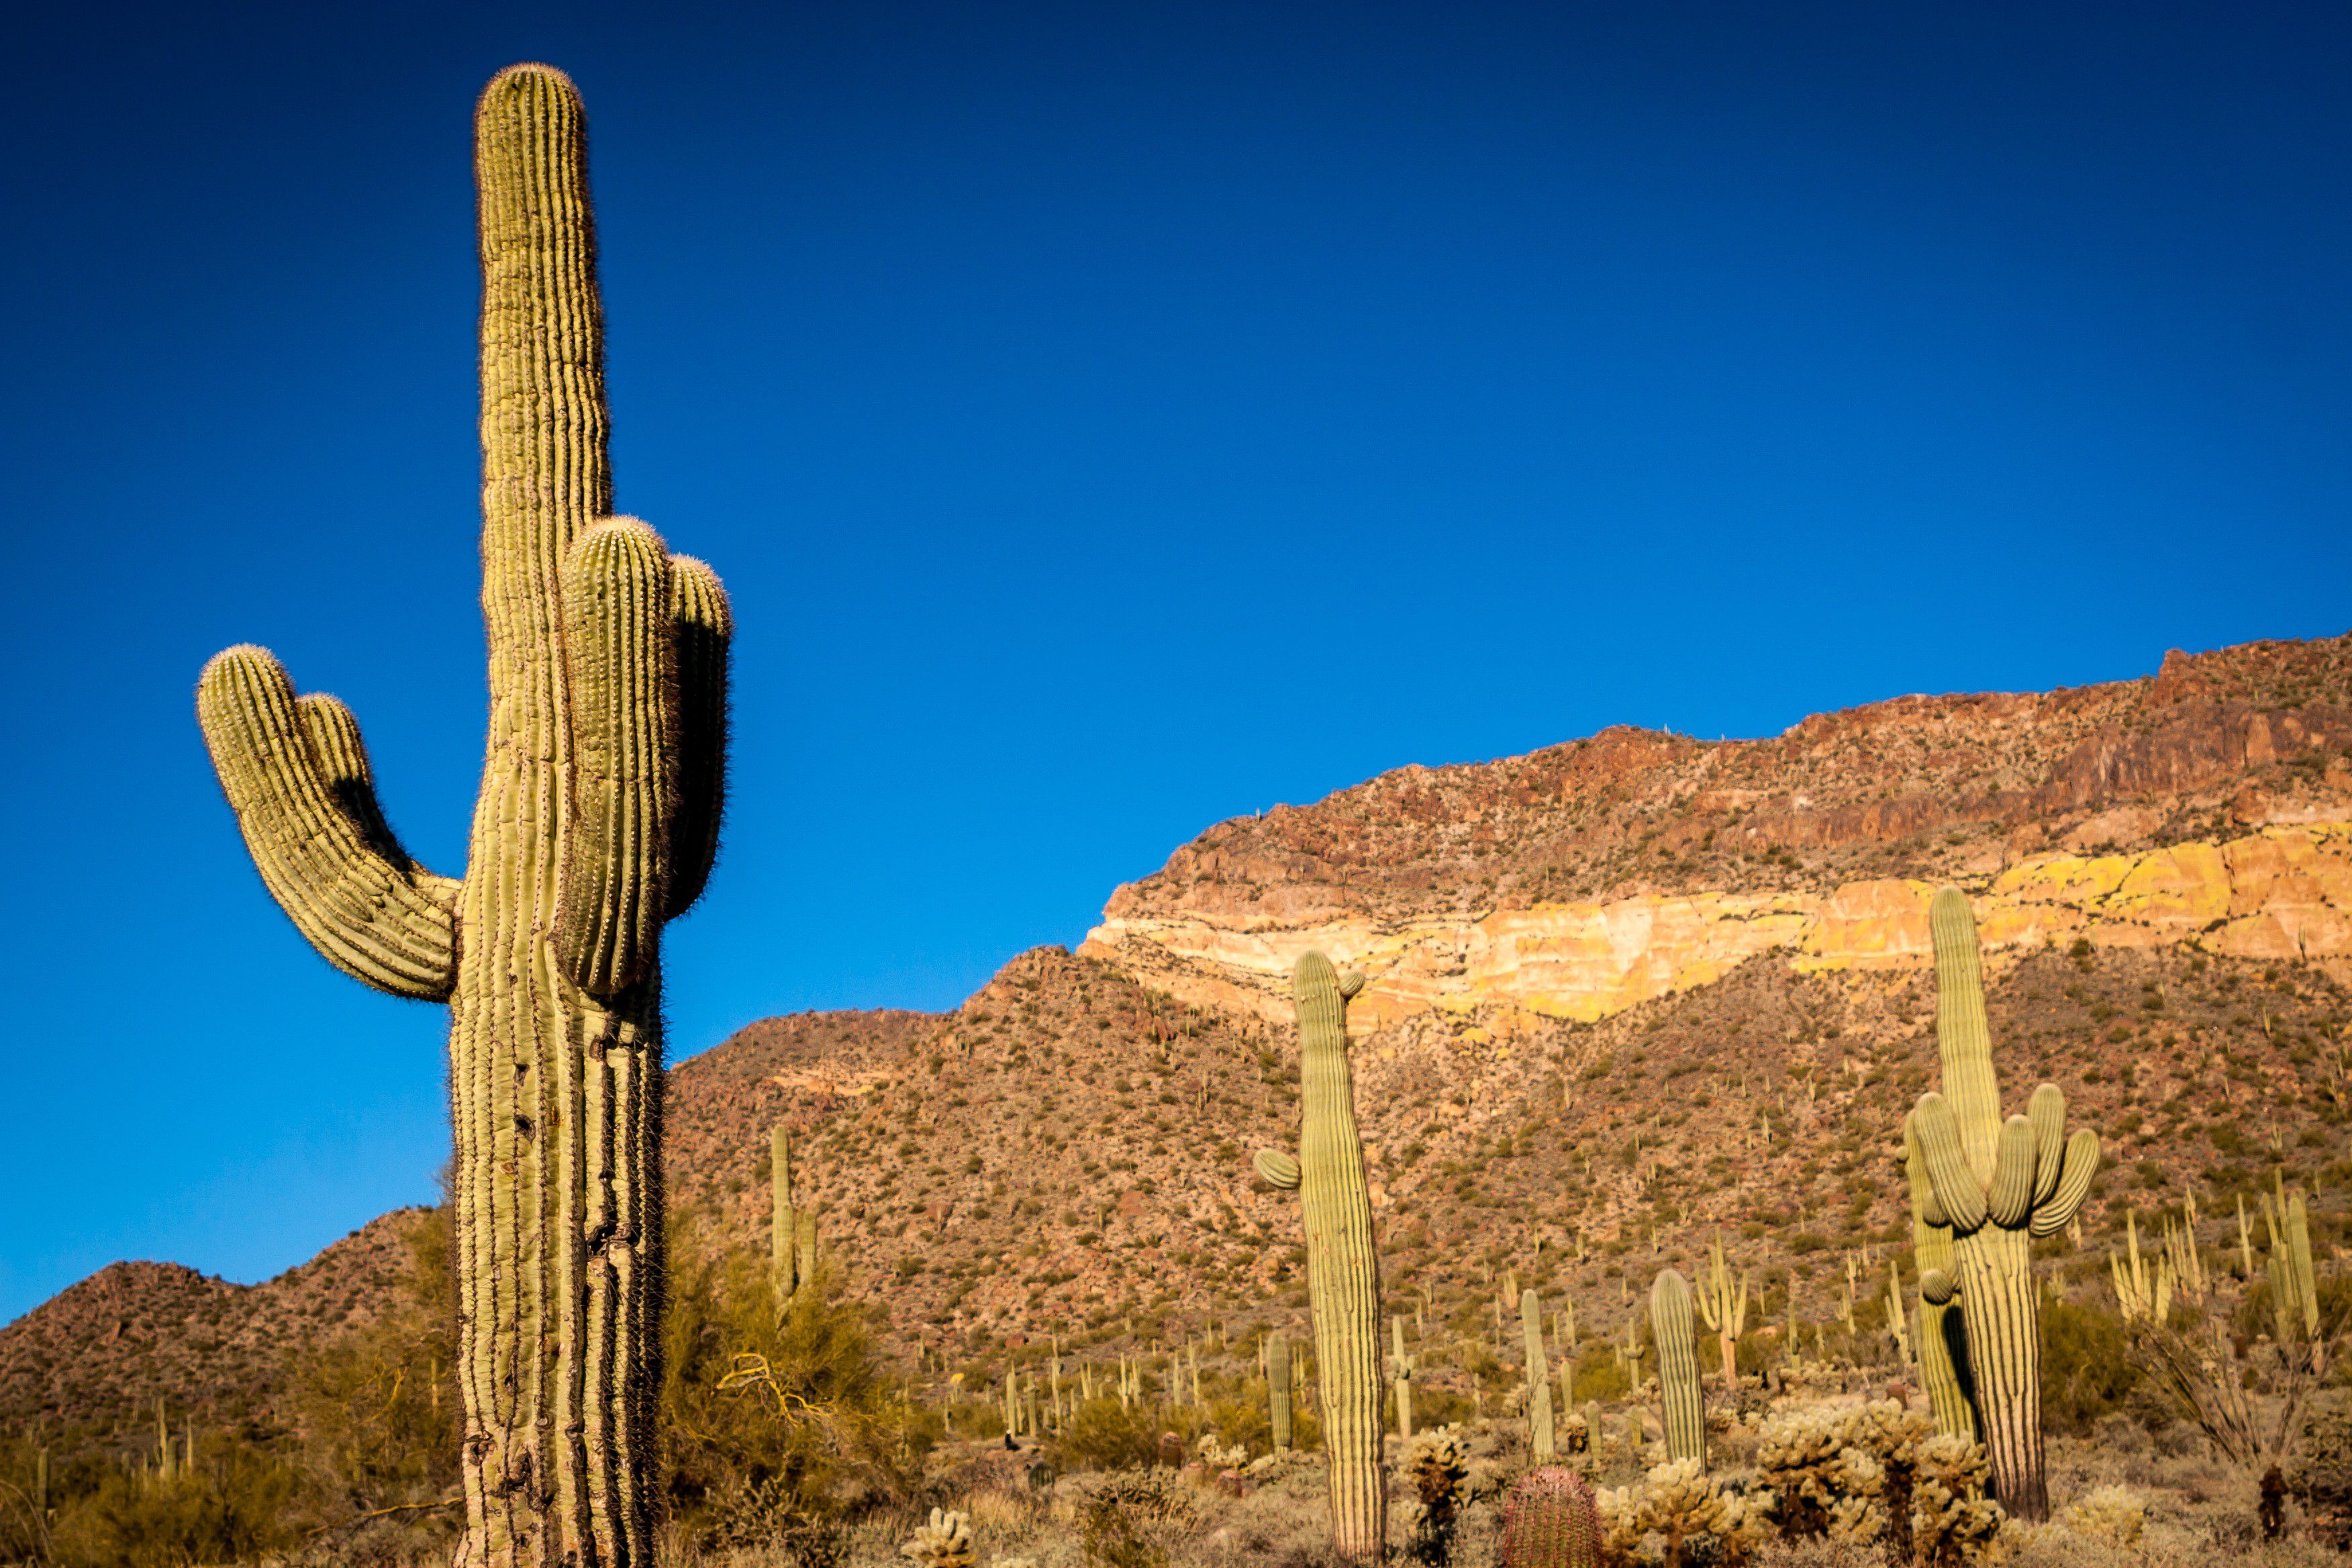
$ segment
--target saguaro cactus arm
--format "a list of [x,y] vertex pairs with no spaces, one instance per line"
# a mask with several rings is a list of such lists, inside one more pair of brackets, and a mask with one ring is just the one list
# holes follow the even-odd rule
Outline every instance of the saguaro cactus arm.
[[257,870],[274,899],[320,954],[353,977],[394,995],[438,1001],[447,999],[457,981],[455,882],[420,871],[393,839],[376,803],[356,723],[342,704],[329,697],[298,700],[283,667],[264,648],[240,645],[215,656],[206,666],[198,686],[198,717],[216,773]]
[[651,961],[667,909],[666,882],[677,754],[677,694],[672,648],[670,565],[663,542],[650,529],[632,519],[617,519],[585,531],[566,555],[562,578],[574,765],[571,772],[572,829],[564,847],[556,949],[572,979],[590,994],[610,995],[640,979]]
[[671,556],[670,608],[677,690],[678,761],[670,837],[667,912],[672,917],[684,913],[701,896],[716,858],[724,805],[729,710],[729,667],[732,631],[730,607],[718,577],[705,563],[688,556]]

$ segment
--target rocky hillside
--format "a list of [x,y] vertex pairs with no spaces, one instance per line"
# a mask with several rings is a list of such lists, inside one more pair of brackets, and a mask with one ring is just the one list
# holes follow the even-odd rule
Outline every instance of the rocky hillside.
[[[988,1363],[1005,1345],[1055,1332],[1099,1355],[1221,1325],[1306,1324],[1296,1202],[1253,1177],[1249,1152],[1295,1139],[1297,1082],[1283,976],[1313,946],[1371,977],[1350,1016],[1388,1296],[1431,1336],[1482,1337],[1503,1272],[1574,1302],[1582,1326],[1607,1332],[1660,1266],[1692,1264],[1717,1232],[1764,1287],[1769,1313],[1839,1314],[1851,1260],[1878,1279],[1906,1241],[1897,1176],[1900,1117],[1934,1071],[1926,900],[1942,880],[1969,890],[1982,928],[2000,1066],[2012,1100],[2046,1076],[2108,1143],[2080,1250],[2048,1242],[2057,1277],[2091,1289],[2126,1209],[2249,1189],[2282,1163],[2319,1191],[2320,1244],[2340,1249],[2352,1178],[2352,1051],[2346,1037],[2352,941],[2352,638],[2168,656],[2154,678],[2042,695],[1905,699],[1809,720],[1773,740],[1715,743],[1623,729],[1496,763],[1399,770],[1314,805],[1218,825],[1112,900],[1083,949],[1022,954],[956,1012],[810,1014],[760,1023],[671,1073],[667,1159],[683,1246],[765,1252],[770,1126],[793,1129],[796,1174],[847,1289],[872,1302],[898,1348]],[[116,1265],[0,1332],[0,1414],[178,1400],[267,1401],[273,1355],[330,1333],[393,1266],[369,1228],[285,1280],[246,1290],[149,1265]]]
[[382,1215],[295,1268],[258,1286],[238,1286],[173,1263],[119,1262],[84,1279],[0,1331],[0,1421],[151,1423],[159,1399],[175,1422],[183,1415],[215,1422],[271,1419],[289,1361],[374,1319],[392,1292],[403,1285],[411,1262],[404,1232],[425,1211],[410,1209]]

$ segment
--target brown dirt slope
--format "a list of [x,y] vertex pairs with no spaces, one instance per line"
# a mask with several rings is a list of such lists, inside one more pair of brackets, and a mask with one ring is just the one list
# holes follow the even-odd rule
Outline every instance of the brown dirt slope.
[[68,1288],[0,1331],[0,1421],[151,1422],[159,1399],[171,1414],[224,1422],[265,1416],[280,1389],[287,1359],[372,1321],[407,1268],[406,1227],[424,1211],[410,1209],[382,1215],[289,1271],[257,1286],[239,1286],[175,1264],[137,1261],[115,1263]]

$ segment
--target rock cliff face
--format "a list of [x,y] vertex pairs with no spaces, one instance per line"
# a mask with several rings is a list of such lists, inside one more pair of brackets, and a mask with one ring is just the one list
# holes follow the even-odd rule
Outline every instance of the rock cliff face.
[[1946,880],[1970,890],[1989,950],[2011,960],[2043,947],[2187,948],[2247,960],[2352,960],[2352,638],[2168,656],[2157,678],[2041,695],[1908,698],[1810,719],[1771,741],[1710,743],[1625,729],[1493,764],[1400,770],[1309,806],[1220,825],[1175,854],[1161,873],[1119,889],[1081,951],[1193,1005],[1281,1023],[1288,1012],[1284,976],[1300,953],[1316,948],[1370,977],[1350,1015],[1368,1032],[1431,1012],[1505,1034],[1541,1017],[1591,1022],[1657,997],[1706,984],[1763,954],[1800,973],[1927,966],[1927,900]]

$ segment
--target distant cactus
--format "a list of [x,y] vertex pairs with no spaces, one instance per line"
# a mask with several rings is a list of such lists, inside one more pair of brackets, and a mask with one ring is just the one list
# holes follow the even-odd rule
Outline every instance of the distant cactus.
[[1698,1308],[1706,1325],[1717,1336],[1724,1385],[1727,1390],[1738,1389],[1737,1345],[1746,1328],[1749,1303],[1749,1278],[1744,1271],[1734,1284],[1720,1237],[1711,1247],[1708,1268],[1696,1293]]
[[1372,1559],[1385,1551],[1385,1489],[1381,1462],[1383,1434],[1378,1337],[1378,1281],[1369,1190],[1355,1116],[1345,1027],[1345,1004],[1363,984],[1360,974],[1339,975],[1320,952],[1308,952],[1297,964],[1292,980],[1301,1042],[1303,1102],[1300,1146],[1295,1165],[1275,1151],[1263,1152],[1255,1163],[1259,1174],[1276,1186],[1297,1185],[1301,1194],[1325,1451],[1327,1455],[1334,1548],[1342,1558]]
[[1549,1367],[1543,1342],[1539,1298],[1535,1290],[1529,1288],[1520,1295],[1520,1312],[1525,1345],[1528,1409],[1528,1413],[1531,1462],[1538,1466],[1550,1464],[1556,1456],[1554,1414],[1549,1387]]
[[1402,1318],[1391,1316],[1391,1321],[1392,1334],[1392,1384],[1398,1412],[1398,1435],[1401,1441],[1409,1441],[1413,1436],[1412,1389],[1412,1362],[1406,1351]]
[[1564,1467],[1547,1467],[1528,1471],[1511,1489],[1506,1499],[1496,1544],[1497,1568],[1599,1568],[1603,1560],[1601,1531],[1593,1489],[1580,1475]]
[[789,1131],[780,1122],[772,1129],[771,1173],[772,1200],[771,1270],[777,1313],[780,1319],[799,1289],[800,1277],[797,1266],[797,1215],[792,1201]]
[[1650,1311],[1659,1358],[1659,1378],[1666,1449],[1669,1458],[1696,1460],[1703,1468],[1706,1463],[1704,1414],[1696,1348],[1691,1295],[1685,1279],[1671,1268],[1657,1276],[1651,1296]]
[[1937,1031],[1943,1089],[1922,1096],[1910,1119],[1937,1211],[1926,1216],[1950,1226],[1957,1274],[1948,1280],[1922,1277],[1924,1298],[1960,1300],[1976,1416],[1989,1456],[1995,1496],[2011,1513],[2038,1523],[2049,1514],[2041,1413],[2039,1313],[2030,1255],[2031,1237],[2058,1234],[2074,1218],[2088,1191],[2099,1160],[2099,1140],[2086,1129],[2065,1134],[2065,1096],[2053,1083],[2035,1089],[2025,1114],[2001,1119],[1982,991],[1980,959],[1972,915],[1965,895],[1948,888],[1936,895],[1929,912],[1937,982]]
[[1270,1425],[1272,1446],[1276,1452],[1287,1451],[1292,1446],[1291,1373],[1288,1340],[1278,1331],[1271,1337],[1266,1345]]
[[659,931],[699,896],[715,853],[723,789],[729,609],[717,578],[637,521],[613,515],[602,323],[581,97],[559,70],[522,64],[493,78],[477,106],[483,605],[488,640],[488,744],[463,879],[432,875],[404,852],[383,820],[356,721],[333,697],[297,695],[285,669],[265,648],[233,647],[209,661],[197,687],[198,717],[220,782],[265,886],[321,956],[377,990],[449,1005],[457,1315],[461,1327],[463,1563],[651,1563],[658,1480],[655,1414],[661,1376],[663,1067]]

